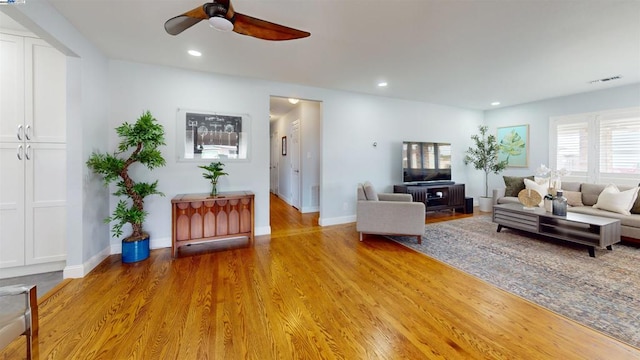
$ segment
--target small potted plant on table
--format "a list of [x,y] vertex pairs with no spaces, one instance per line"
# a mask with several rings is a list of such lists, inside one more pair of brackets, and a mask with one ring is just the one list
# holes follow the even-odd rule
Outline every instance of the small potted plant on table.
[[223,171],[224,164],[220,162],[213,162],[208,165],[202,165],[198,167],[208,171],[202,174],[204,178],[210,180],[212,187],[210,194],[210,196],[214,196],[218,194],[217,187],[218,177],[225,175],[229,175]]
[[86,164],[94,172],[104,177],[105,186],[116,181],[117,191],[112,194],[126,198],[120,200],[111,216],[105,219],[106,223],[114,222],[112,232],[114,237],[121,237],[123,233],[122,227],[126,224],[131,224],[131,234],[122,240],[122,261],[128,263],[140,261],[149,257],[149,235],[142,229],[147,213],[144,209],[144,198],[150,195],[165,195],[157,190],[158,180],[152,183],[136,182],[129,175],[130,166],[138,162],[151,170],[165,165],[165,161],[158,147],[164,144],[164,129],[147,110],[134,124],[124,123],[115,129],[121,140],[116,151],[112,153],[101,153],[93,152]]

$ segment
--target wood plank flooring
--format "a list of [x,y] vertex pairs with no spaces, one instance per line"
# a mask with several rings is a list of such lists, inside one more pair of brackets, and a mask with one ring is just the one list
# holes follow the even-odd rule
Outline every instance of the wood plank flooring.
[[[36,359],[633,359],[640,358],[640,351],[496,288],[473,277],[381,237],[371,236],[359,243],[354,224],[325,227],[317,226],[317,214],[301,215],[294,209],[272,196],[272,235],[259,237],[252,245],[240,240],[184,248],[179,259],[171,260],[170,249],[153,250],[149,260],[124,266],[119,255],[111,256],[85,278],[66,281],[40,301],[40,329]],[[0,353],[0,359],[21,359],[25,357],[24,339],[19,339]],[[426,221],[452,219],[452,214],[430,214]]]

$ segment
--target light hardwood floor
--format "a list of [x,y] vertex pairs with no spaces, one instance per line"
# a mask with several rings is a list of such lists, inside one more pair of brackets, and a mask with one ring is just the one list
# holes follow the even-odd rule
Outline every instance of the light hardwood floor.
[[[301,214],[272,196],[272,235],[258,237],[253,245],[243,241],[188,247],[177,260],[171,260],[170,249],[153,250],[150,259],[137,264],[123,265],[119,256],[111,256],[83,279],[66,280],[40,300],[40,330],[36,359],[631,359],[640,358],[640,351],[496,288],[473,277],[381,237],[370,236],[360,243],[353,224],[327,227],[317,227],[317,214]],[[24,359],[24,340],[20,338],[0,353],[0,359]],[[427,221],[449,220],[453,216],[446,214],[429,214]]]

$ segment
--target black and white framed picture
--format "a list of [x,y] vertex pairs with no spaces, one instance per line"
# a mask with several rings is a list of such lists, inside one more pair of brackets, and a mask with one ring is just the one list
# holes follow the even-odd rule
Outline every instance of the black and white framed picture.
[[282,138],[282,147],[281,154],[284,156],[288,155],[287,154],[287,138],[288,137],[284,136]]
[[179,148],[178,154],[179,160],[247,160],[249,156],[249,135],[250,117],[246,114],[221,113],[206,111],[196,111],[179,109],[177,119],[178,124]]

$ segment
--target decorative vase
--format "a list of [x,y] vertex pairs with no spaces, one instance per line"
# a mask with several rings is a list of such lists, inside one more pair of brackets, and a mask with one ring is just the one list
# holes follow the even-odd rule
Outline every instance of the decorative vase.
[[140,261],[144,260],[148,258],[150,254],[149,245],[149,237],[135,241],[122,241],[122,263],[131,263]]
[[567,199],[563,196],[563,192],[562,190],[558,190],[557,192],[557,196],[553,198],[553,215],[564,216],[566,216],[567,212]]
[[548,212],[552,212],[552,205],[553,203],[551,199],[546,199],[545,197],[544,202],[544,207],[547,213]]
[[212,182],[212,189],[210,193],[210,196],[216,196],[217,194],[217,180],[216,182]]

